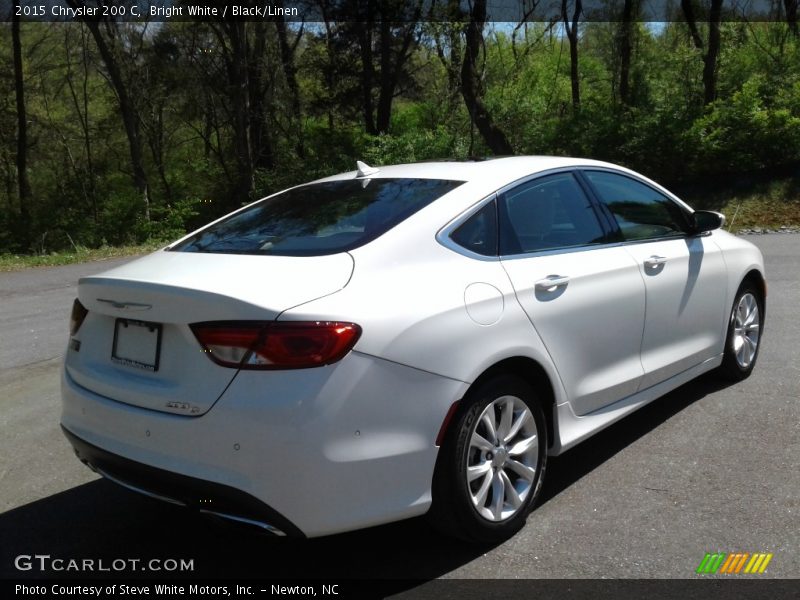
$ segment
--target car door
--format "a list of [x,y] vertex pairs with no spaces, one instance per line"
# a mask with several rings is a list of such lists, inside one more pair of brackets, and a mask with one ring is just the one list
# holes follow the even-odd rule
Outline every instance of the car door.
[[645,307],[644,285],[636,264],[629,253],[620,245],[606,245],[609,240],[598,213],[572,172],[560,172],[536,178],[501,192],[498,196],[501,261],[514,287],[517,298],[546,347],[555,365],[575,412],[580,415],[587,414],[637,391],[643,371],[639,356]]
[[688,212],[665,194],[646,183],[625,174],[601,170],[585,170],[584,174],[602,203],[616,222],[626,250],[636,261],[646,288],[646,315],[641,347],[641,357],[644,373],[639,389],[645,389],[698,364],[722,351],[720,333],[724,328],[727,281],[726,267],[720,250],[709,235],[691,235]]

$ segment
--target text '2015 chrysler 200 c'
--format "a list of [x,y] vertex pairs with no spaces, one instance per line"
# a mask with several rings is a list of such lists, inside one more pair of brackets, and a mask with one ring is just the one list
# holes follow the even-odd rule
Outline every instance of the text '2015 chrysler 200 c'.
[[498,542],[521,528],[539,493],[547,461],[661,395],[711,369],[733,380],[747,378],[756,363],[765,313],[766,286],[762,256],[755,246],[720,229],[725,218],[717,212],[695,211],[658,184],[625,168],[592,160],[546,157],[516,157],[475,162],[427,163],[360,169],[286,190],[245,207],[148,256],[79,281],[63,375],[63,429],[81,460],[105,477],[150,496],[259,526],[277,535],[322,536],[428,513],[435,525],[466,540]]

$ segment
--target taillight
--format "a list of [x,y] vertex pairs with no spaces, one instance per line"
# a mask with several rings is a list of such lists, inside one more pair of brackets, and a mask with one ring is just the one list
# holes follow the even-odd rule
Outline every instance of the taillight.
[[361,333],[361,328],[354,323],[331,322],[248,322],[235,321],[198,323],[189,325],[202,347],[212,360],[221,366],[246,369],[287,369],[315,367],[330,364],[343,358],[354,346]]
[[73,303],[70,319],[70,336],[74,336],[78,331],[89,311],[82,305],[80,301],[76,298]]

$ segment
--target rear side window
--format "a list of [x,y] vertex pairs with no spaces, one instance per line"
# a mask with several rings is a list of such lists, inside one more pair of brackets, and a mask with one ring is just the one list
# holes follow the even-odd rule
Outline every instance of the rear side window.
[[475,253],[486,256],[496,256],[498,249],[497,212],[495,203],[493,200],[473,215],[451,234],[451,239],[460,246]]
[[441,196],[451,191],[463,183],[459,181],[426,179],[394,178],[346,180],[311,184],[292,189],[259,202],[203,230],[172,248],[173,251],[238,254],[298,256],[312,256],[332,254],[356,248],[376,238]]
[[605,242],[605,235],[589,200],[571,173],[562,173],[535,179],[503,193],[499,199],[500,239],[500,254],[511,255],[553,249],[587,245]]
[[595,189],[601,200],[613,215],[620,228],[624,240],[637,240],[685,235],[687,228],[686,216],[677,204],[652,187],[626,176],[602,171],[584,171],[585,174]]

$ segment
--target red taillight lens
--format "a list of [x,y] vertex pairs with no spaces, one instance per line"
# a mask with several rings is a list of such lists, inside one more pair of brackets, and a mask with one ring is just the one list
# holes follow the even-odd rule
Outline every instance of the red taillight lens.
[[78,331],[89,311],[82,305],[80,301],[76,298],[73,303],[70,319],[70,336],[74,336]]
[[354,323],[331,322],[209,322],[194,324],[190,326],[204,350],[214,362],[226,367],[248,369],[286,369],[315,367],[330,364],[343,358],[353,347],[361,333],[361,328]]

